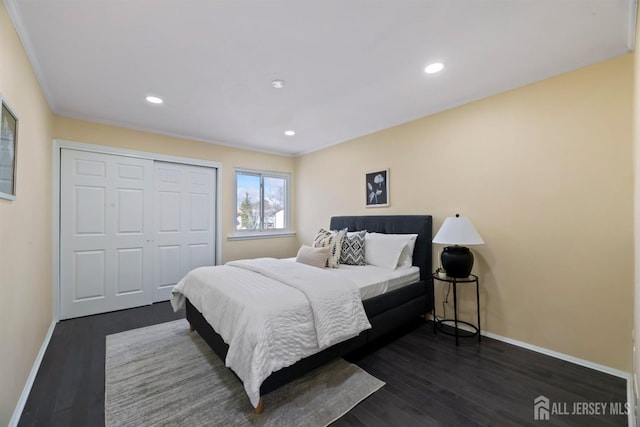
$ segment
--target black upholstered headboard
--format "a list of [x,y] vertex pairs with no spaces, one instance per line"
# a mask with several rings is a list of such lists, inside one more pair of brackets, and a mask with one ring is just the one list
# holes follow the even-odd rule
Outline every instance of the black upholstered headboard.
[[375,232],[389,234],[418,234],[413,256],[413,265],[420,267],[420,276],[422,280],[430,278],[432,273],[432,216],[428,215],[388,215],[386,216],[335,216],[331,218],[330,227],[333,230],[346,228],[350,231],[366,230],[369,232]]

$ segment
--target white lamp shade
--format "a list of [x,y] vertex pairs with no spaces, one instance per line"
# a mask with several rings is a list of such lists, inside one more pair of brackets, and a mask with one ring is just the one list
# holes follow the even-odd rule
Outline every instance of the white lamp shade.
[[456,216],[458,217],[447,217],[432,242],[436,244],[461,245],[480,245],[485,243],[468,218]]

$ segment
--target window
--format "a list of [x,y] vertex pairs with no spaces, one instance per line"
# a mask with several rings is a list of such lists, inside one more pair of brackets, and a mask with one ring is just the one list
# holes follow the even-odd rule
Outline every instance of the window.
[[289,190],[290,174],[284,173],[236,169],[236,217],[235,236],[255,236],[261,234],[269,235],[289,233]]

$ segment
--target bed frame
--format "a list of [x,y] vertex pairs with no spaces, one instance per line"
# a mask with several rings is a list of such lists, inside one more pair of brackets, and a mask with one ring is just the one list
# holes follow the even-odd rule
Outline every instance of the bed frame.
[[[391,216],[337,216],[331,218],[330,229],[334,230],[346,228],[350,231],[364,230],[389,234],[418,234],[413,256],[413,265],[420,267],[420,281],[373,298],[363,301],[364,309],[373,328],[362,332],[358,336],[325,349],[318,353],[305,358],[290,366],[272,373],[262,384],[260,388],[261,396],[332,360],[357,350],[398,327],[414,321],[419,316],[424,316],[433,310],[434,304],[432,273],[432,217],[428,215],[393,215]],[[186,299],[186,315],[191,331],[195,330],[224,361],[229,347],[208,323],[200,312]],[[259,414],[262,410],[262,398],[255,412]]]

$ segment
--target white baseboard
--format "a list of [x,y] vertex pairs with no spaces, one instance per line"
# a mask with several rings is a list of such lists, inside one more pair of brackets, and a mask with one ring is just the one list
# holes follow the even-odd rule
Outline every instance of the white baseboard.
[[627,380],[627,400],[629,408],[628,417],[628,427],[636,427],[636,416],[635,416],[637,408],[636,407],[636,395],[635,390],[637,386],[634,380],[634,375],[630,374],[629,378]]
[[482,331],[482,336],[484,336],[504,342],[559,359],[589,368],[627,380],[631,377],[631,373],[604,365],[569,355],[527,343],[484,331]]
[[9,422],[8,427],[15,427],[17,426],[21,416],[37,374],[47,348],[52,336],[56,323],[55,321],[52,321],[35,360],[21,395],[16,405],[14,412]]
[[[632,374],[629,372],[617,369],[586,360],[538,346],[521,341],[513,339],[489,332],[483,330],[480,335],[520,347],[546,355],[573,363],[605,373],[627,380],[632,379]],[[458,328],[470,332],[475,332],[475,330],[469,326],[459,322]],[[450,326],[453,324],[453,320],[448,320],[445,324]]]

